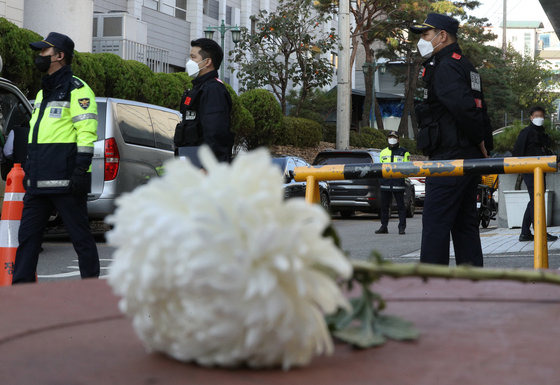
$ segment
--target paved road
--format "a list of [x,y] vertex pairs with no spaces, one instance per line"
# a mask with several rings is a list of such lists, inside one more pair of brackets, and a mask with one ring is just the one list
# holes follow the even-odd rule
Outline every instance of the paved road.
[[[377,216],[361,214],[349,219],[333,218],[334,225],[341,239],[343,248],[351,258],[366,260],[370,257],[373,251],[378,252],[384,258],[396,263],[418,262],[422,227],[422,220],[421,211],[417,211],[414,217],[407,220],[406,235],[399,235],[397,229],[398,218],[393,214],[389,224],[389,234],[378,235],[373,233],[381,225]],[[43,246],[44,250],[41,254],[38,267],[39,280],[79,279],[78,265],[75,253],[67,237],[59,232],[53,232],[45,238]],[[529,247],[527,251],[512,253],[485,254],[485,266],[503,268],[533,268],[533,253]],[[115,249],[105,243],[102,232],[97,232],[96,238],[101,262],[101,274],[105,275]],[[560,250],[549,250],[549,266],[553,269],[560,269]],[[487,230],[481,230],[481,237],[494,231],[492,227]],[[455,265],[452,257],[451,265]]]

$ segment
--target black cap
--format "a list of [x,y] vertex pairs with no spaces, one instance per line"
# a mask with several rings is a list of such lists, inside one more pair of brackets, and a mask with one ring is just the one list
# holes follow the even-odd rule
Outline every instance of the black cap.
[[399,138],[399,136],[397,132],[395,131],[388,131],[390,132],[386,135],[389,137],[394,137]]
[[74,42],[66,35],[59,33],[55,32],[51,32],[45,39],[37,42],[30,43],[30,47],[35,50],[41,50],[44,48],[55,47],[63,51],[68,55],[73,55],[74,47]]
[[430,13],[422,24],[416,24],[411,26],[410,29],[413,33],[421,33],[427,30],[433,29],[437,29],[444,30],[453,35],[456,35],[459,27],[459,22],[455,19],[446,15],[434,13]]

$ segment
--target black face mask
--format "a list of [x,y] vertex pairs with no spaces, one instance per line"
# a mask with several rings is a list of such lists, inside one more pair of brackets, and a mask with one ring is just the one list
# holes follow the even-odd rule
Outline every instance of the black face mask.
[[41,72],[46,72],[49,70],[51,63],[51,55],[47,56],[45,56],[37,55],[35,58],[34,63],[37,69]]

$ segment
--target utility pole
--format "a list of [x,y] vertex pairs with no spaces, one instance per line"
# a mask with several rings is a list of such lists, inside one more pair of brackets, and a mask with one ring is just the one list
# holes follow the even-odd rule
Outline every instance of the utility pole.
[[503,32],[502,43],[503,56],[504,60],[506,58],[507,46],[507,40],[506,36],[507,26],[507,0],[503,0],[503,28],[502,34]]
[[348,149],[349,145],[350,124],[351,116],[351,96],[350,73],[350,7],[349,0],[339,0],[338,26],[340,41],[340,48],[338,61],[337,86],[337,115],[336,146],[337,149]]

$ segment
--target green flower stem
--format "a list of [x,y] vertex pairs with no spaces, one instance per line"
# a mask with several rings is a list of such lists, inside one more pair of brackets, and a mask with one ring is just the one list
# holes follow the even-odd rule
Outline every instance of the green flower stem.
[[475,281],[488,280],[502,280],[517,281],[527,283],[544,283],[560,285],[560,274],[550,272],[543,270],[493,269],[479,268],[467,266],[462,266],[454,268],[450,268],[445,266],[419,263],[415,264],[406,264],[378,263],[363,261],[352,261],[355,277],[365,275],[369,277],[372,281],[382,276],[390,276],[395,278],[412,277],[430,278],[463,279]]

